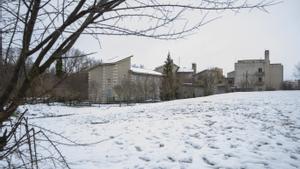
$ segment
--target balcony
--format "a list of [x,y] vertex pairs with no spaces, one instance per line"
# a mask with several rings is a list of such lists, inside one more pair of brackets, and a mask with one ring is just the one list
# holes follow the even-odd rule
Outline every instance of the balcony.
[[257,72],[256,71],[255,76],[261,77],[265,75],[265,72]]

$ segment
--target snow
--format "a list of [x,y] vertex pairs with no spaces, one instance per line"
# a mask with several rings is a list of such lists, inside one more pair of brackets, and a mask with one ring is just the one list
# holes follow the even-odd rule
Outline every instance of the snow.
[[[118,107],[118,105],[102,105],[98,107],[69,107],[61,105],[48,106],[43,104],[22,106],[21,109],[29,109],[28,116],[31,123],[50,129],[80,143],[95,143],[88,146],[76,146],[60,145],[59,148],[70,163],[71,167],[75,169],[100,169],[145,168],[156,169],[160,168],[171,169],[202,169],[219,168],[288,169],[300,168],[300,91],[278,91],[274,92],[252,92],[224,94],[198,98],[147,104],[139,104],[128,106]],[[63,142],[67,141],[51,134],[52,139]]]
[[104,64],[109,63],[115,63],[119,61],[123,60],[129,57],[133,57],[131,56],[115,56],[117,57],[110,58],[106,60],[103,61]]
[[153,75],[162,76],[162,73],[152,70],[144,69],[142,68],[132,67],[129,69],[133,72],[143,74],[148,74]]
[[194,72],[194,70],[186,67],[180,67],[177,72],[184,72],[182,73],[186,72],[184,73],[193,72]]

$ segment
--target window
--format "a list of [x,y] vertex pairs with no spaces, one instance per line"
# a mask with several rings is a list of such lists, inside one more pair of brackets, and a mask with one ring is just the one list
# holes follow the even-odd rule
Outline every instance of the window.
[[258,72],[262,73],[260,72],[262,72],[262,68],[258,68]]
[[262,78],[260,76],[258,79],[259,82],[262,82]]

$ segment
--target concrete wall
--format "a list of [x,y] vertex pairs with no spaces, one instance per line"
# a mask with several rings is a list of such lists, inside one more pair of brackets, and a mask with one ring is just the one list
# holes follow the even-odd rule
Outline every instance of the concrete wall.
[[183,83],[191,83],[193,82],[193,78],[194,72],[177,72],[176,75],[180,82]]
[[181,99],[188,98],[199,97],[204,96],[204,88],[199,86],[191,85],[186,85],[182,84],[184,85],[180,85],[178,92],[178,97]]
[[118,63],[115,68],[115,74],[113,75],[117,75],[114,77],[117,77],[114,85],[119,84],[120,84],[121,80],[128,77],[129,76],[129,72],[131,65],[131,58],[129,58],[131,57],[127,58]]
[[146,92],[147,93],[143,96],[146,96],[142,99],[147,100],[159,100],[160,98],[160,87],[162,78],[163,77],[159,76],[144,74],[131,73],[133,72],[130,73],[131,79],[135,84],[137,84],[142,85],[144,88],[144,92]]
[[[252,61],[247,61],[235,63],[235,71],[234,86],[236,86],[238,88],[251,88],[254,90],[258,90],[260,89],[265,90],[266,86],[265,84],[265,80],[266,80],[264,75],[266,71],[266,69],[265,62],[262,60],[254,60]],[[258,78],[261,77],[262,79],[262,83],[258,83]],[[262,69],[262,73],[259,73],[258,71],[260,67]]]
[[102,74],[103,76],[102,70],[103,72],[103,66],[99,66],[89,71],[88,75],[89,87],[89,100],[97,102],[101,100],[102,88],[101,82],[103,81]]
[[270,78],[271,76],[270,86],[271,88],[277,90],[281,89],[283,81],[283,66],[280,64],[271,64],[270,67]]
[[124,77],[128,77],[128,75],[130,67],[130,57],[128,57],[128,58],[112,64],[104,64],[100,65],[89,71],[89,99],[92,101],[98,102],[105,103],[113,99],[116,95],[113,90],[113,87],[121,82],[121,81]]
[[233,72],[228,72],[227,74],[227,78],[234,78],[235,76],[235,71],[231,71]]

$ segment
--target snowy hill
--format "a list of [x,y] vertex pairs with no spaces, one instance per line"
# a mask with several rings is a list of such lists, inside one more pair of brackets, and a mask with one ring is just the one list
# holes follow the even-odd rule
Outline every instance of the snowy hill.
[[[261,168],[284,169],[300,168],[300,91],[278,91],[271,92],[232,93],[198,98],[158,103],[119,107],[115,105],[107,105],[99,107],[83,107],[77,108],[64,106],[30,105],[23,106],[21,109],[29,108],[30,122],[62,134],[67,137],[80,143],[88,143],[101,142],[87,146],[83,145],[79,147],[66,144],[59,147],[70,163],[71,167],[77,169],[119,169],[126,168],[131,169],[135,168],[156,169],[171,169],[240,168],[257,169]],[[67,143],[67,141],[53,135],[52,139],[60,142]]]

